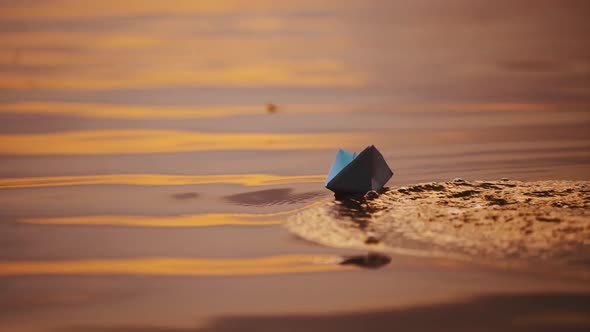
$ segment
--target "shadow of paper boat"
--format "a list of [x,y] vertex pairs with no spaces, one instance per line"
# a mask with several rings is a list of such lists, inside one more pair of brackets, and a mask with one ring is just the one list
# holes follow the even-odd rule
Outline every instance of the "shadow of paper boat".
[[382,155],[372,144],[359,154],[352,153],[339,149],[332,165],[325,183],[325,187],[338,194],[347,194],[364,193],[371,190],[380,190],[394,174],[387,164]]

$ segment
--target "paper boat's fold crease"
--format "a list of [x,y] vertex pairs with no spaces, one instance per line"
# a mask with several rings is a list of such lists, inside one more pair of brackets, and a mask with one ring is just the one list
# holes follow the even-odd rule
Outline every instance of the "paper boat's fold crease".
[[393,175],[393,173],[387,164],[381,153],[373,146],[369,146],[359,154],[347,152],[339,148],[325,183],[326,187],[338,194],[343,193],[363,193],[372,190],[378,190],[382,188]]
[[331,167],[327,178],[325,182],[326,186],[337,174],[341,172],[343,168],[347,166],[357,155],[356,153],[351,153],[346,151],[340,148],[337,152],[335,159]]

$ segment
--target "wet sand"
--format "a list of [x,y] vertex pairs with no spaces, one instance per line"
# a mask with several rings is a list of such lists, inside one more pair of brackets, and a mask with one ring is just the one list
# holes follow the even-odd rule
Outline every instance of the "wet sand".
[[337,199],[294,214],[287,220],[286,227],[302,238],[325,245],[343,248],[363,249],[374,252],[451,258],[495,265],[518,267],[544,271],[550,273],[557,270],[562,273],[584,278],[590,277],[588,262],[590,255],[590,226],[589,203],[590,183],[583,181],[537,181],[523,182],[506,179],[494,181],[468,181],[459,178],[446,182],[433,182],[369,192],[364,195],[336,197]]
[[[508,236],[506,249],[486,237],[489,218],[517,214],[528,205],[508,192],[486,199],[488,188],[458,201],[453,211],[485,223],[477,228],[454,217],[433,208],[433,225],[386,220],[370,234],[363,233],[358,246],[342,241],[322,241],[288,231],[288,221],[338,202],[322,183],[338,147],[355,152],[375,144],[395,172],[385,206],[405,206],[410,220],[442,192],[416,189],[416,183],[444,183],[446,197],[462,188],[446,182],[459,177],[477,186],[507,177],[520,188],[550,180],[559,194],[590,181],[590,101],[588,93],[587,5],[583,3],[515,2],[456,1],[449,4],[436,1],[254,1],[80,2],[56,1],[3,1],[0,8],[0,330],[19,332],[73,331],[376,330],[589,330],[587,242],[578,247],[553,247],[552,232],[586,241],[587,228],[566,233],[568,224],[588,219],[586,202],[575,212],[566,197],[531,197],[535,204],[550,200],[547,216],[530,215],[522,228],[494,230]],[[303,221],[319,228],[351,220],[361,223],[379,216],[374,206],[360,216],[358,207],[342,204],[340,214],[323,224],[318,216]],[[555,258],[530,249],[542,241],[544,248],[560,248]],[[515,241],[529,232],[543,235],[521,246]],[[485,201],[485,217],[468,204],[476,200]],[[393,224],[405,237],[390,236]],[[384,214],[397,217],[395,209]]]

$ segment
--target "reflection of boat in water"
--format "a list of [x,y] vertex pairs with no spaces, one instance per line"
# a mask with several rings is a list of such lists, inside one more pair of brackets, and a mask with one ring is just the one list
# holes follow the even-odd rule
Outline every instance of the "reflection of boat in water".
[[339,264],[344,265],[354,265],[365,268],[375,269],[383,267],[391,262],[391,257],[382,254],[369,252],[368,254],[349,257],[346,258]]
[[393,173],[387,164],[382,155],[372,144],[359,154],[352,153],[339,149],[332,165],[325,183],[326,187],[336,193],[364,193],[371,190],[378,190],[382,188],[393,175]]

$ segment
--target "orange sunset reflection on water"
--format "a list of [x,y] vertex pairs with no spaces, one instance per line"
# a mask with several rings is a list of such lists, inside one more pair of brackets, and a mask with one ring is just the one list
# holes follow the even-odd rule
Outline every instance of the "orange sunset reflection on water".
[[325,200],[319,200],[299,208],[270,213],[215,213],[188,215],[167,216],[111,215],[96,215],[61,217],[26,218],[19,221],[29,224],[50,225],[94,225],[117,226],[148,227],[196,227],[211,226],[234,225],[246,226],[265,225],[274,225],[282,223],[285,217],[299,211],[325,202]]
[[[55,29],[0,32],[0,64],[17,68],[35,68],[39,70],[10,71],[3,74],[0,89],[14,90],[29,89],[68,90],[126,89],[193,86],[284,87],[352,87],[364,85],[366,77],[353,63],[337,55],[350,44],[349,38],[336,34],[328,38],[294,35],[287,40],[278,36],[267,36],[257,39],[256,34],[270,34],[290,29],[306,33],[327,27],[321,18],[310,16],[286,18],[278,16],[277,10],[296,10],[300,5],[275,3],[268,1],[255,1],[244,6],[232,1],[209,1],[164,3],[160,2],[138,2],[122,6],[107,2],[87,6],[65,0],[62,4],[40,2],[33,6],[15,3],[2,11],[0,20],[18,20],[24,17],[32,22],[50,19],[62,22],[69,20],[97,20],[130,16],[139,16],[123,29],[115,31],[90,26],[86,29],[70,29],[57,25]],[[250,13],[231,23],[224,19],[224,15],[236,16],[244,11]],[[214,15],[208,19],[192,19],[190,15],[208,15]],[[180,15],[180,19],[172,19],[169,15]],[[240,33],[253,35],[242,39]],[[158,16],[146,20],[145,15]]]
[[325,149],[354,144],[364,134],[358,134],[354,136],[334,133],[302,134],[222,133],[203,133],[184,131],[162,130],[94,130],[56,133],[0,135],[0,154],[47,155],[72,154],[76,155],[97,154],[178,152],[195,151],[228,150],[282,150],[305,149]]
[[208,226],[231,225],[272,225],[281,224],[280,220],[270,218],[273,216],[277,217],[284,214],[272,214],[268,215],[264,214],[223,214],[218,214],[187,215],[183,216],[122,216],[118,215],[98,216],[55,217],[53,218],[33,218],[23,219],[22,222],[29,224],[52,225],[95,225],[118,226],[155,227],[189,227]]
[[0,276],[37,275],[156,275],[179,276],[217,276],[240,275],[259,275],[289,273],[322,272],[350,268],[337,265],[342,260],[339,256],[316,255],[292,255],[284,256],[267,257],[244,259],[213,259],[160,257],[146,258],[115,259],[66,260],[58,261],[24,261],[0,262]]
[[232,174],[210,175],[184,175],[162,174],[105,174],[99,175],[58,176],[44,177],[10,178],[0,178],[0,189],[28,188],[37,187],[71,186],[82,185],[104,185],[113,184],[136,185],[154,186],[177,185],[202,184],[236,184],[246,186],[262,186],[288,184],[303,183],[322,183],[325,179],[325,175],[284,175],[262,174]]
[[[221,105],[209,106],[174,107],[169,106],[165,107],[124,105],[89,103],[40,102],[15,102],[13,103],[0,103],[0,113],[13,114],[61,115],[75,117],[106,119],[191,119],[255,115],[264,115],[262,105],[242,106],[225,106]],[[337,112],[348,108],[344,105],[293,105],[285,108],[290,112],[305,113],[330,112]]]

